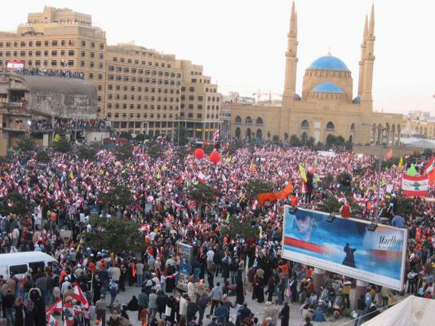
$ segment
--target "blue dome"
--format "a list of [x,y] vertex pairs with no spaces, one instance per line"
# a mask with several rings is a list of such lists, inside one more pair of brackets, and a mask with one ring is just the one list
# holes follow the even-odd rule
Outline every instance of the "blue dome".
[[317,85],[313,88],[313,92],[324,92],[339,93],[343,93],[342,89],[337,85],[335,83],[329,82],[325,82]]
[[316,69],[331,70],[335,70],[348,71],[348,69],[346,65],[343,61],[338,58],[331,55],[326,55],[328,56],[323,56],[314,61],[310,66],[309,69]]

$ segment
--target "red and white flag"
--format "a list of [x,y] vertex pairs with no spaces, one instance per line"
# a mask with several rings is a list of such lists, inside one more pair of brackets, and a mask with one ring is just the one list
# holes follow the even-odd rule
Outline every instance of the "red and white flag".
[[201,172],[200,171],[197,177],[197,181],[199,181],[201,183],[205,183],[206,181],[206,176]]
[[56,302],[46,309],[46,313],[47,315],[50,314],[55,311],[56,312],[61,312],[62,310],[62,299],[60,299],[56,301]]
[[219,129],[216,129],[216,130],[213,135],[212,138],[212,142],[215,143],[216,143],[219,138]]
[[59,326],[59,322],[50,314],[47,314],[47,325],[50,326]]
[[76,300],[81,302],[82,303],[82,307],[85,308],[89,309],[89,303],[87,299],[78,285],[79,284],[75,284],[74,287],[74,292],[73,296]]
[[425,172],[426,174],[430,174],[435,171],[435,157],[433,156],[432,155],[431,159],[425,167]]
[[406,174],[403,174],[402,183],[402,193],[404,196],[415,197],[422,197],[427,196],[428,192],[429,184],[429,179],[427,174],[426,174],[422,176],[418,176],[412,177]]

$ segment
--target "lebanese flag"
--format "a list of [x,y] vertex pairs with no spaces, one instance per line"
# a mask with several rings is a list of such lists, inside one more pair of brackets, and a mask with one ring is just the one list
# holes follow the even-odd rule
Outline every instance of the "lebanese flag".
[[419,177],[412,177],[406,174],[403,174],[402,183],[402,193],[404,196],[415,197],[422,197],[427,196],[428,192],[429,184],[429,179],[427,174],[424,175]]
[[58,321],[50,314],[47,314],[47,325],[50,326],[60,326]]
[[431,174],[431,172],[435,171],[435,157],[433,156],[432,155],[431,159],[425,167],[425,173],[427,174]]
[[81,302],[83,307],[89,309],[89,303],[85,296],[80,288],[77,283],[74,286],[74,292],[73,296],[76,300]]
[[46,315],[51,314],[51,312],[61,312],[62,310],[62,299],[59,299],[47,309],[46,310]]

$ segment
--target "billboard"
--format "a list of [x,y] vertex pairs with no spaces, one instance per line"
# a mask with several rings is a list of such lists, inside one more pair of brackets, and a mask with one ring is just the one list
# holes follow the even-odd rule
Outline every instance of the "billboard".
[[22,70],[24,67],[24,62],[22,61],[7,61],[6,64],[6,70],[9,71],[13,71]]
[[333,222],[327,222],[328,213],[302,209],[298,209],[294,212],[290,212],[290,206],[286,206],[284,212],[283,253],[282,256],[286,259],[298,262],[368,282],[384,286],[393,289],[402,290],[404,279],[407,237],[407,230],[379,224],[375,231],[369,231],[367,228],[371,223],[356,219],[336,217]]

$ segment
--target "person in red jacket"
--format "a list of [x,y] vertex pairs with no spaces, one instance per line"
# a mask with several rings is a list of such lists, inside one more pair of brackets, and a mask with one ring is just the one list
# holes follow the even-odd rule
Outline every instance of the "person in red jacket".
[[346,201],[342,207],[340,209],[340,213],[343,218],[347,218],[351,217],[351,208],[348,201]]

